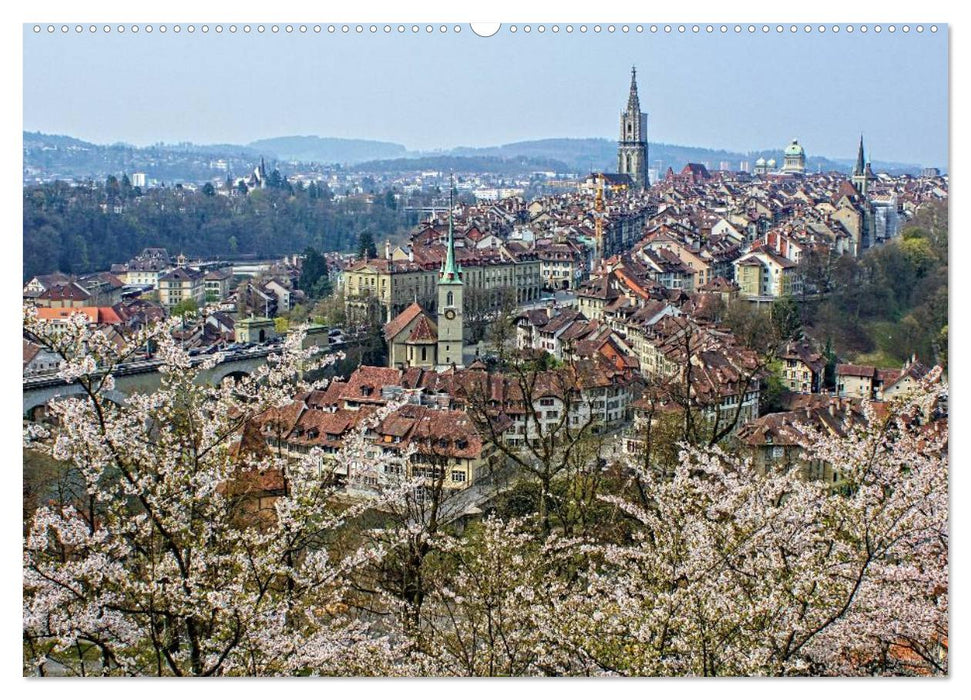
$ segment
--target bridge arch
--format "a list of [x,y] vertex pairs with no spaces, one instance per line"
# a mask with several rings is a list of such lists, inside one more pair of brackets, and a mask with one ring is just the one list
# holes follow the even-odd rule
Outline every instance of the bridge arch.
[[234,370],[223,372],[212,378],[212,384],[219,387],[225,380],[230,379],[236,382],[238,382],[245,378],[247,378],[252,374],[248,371],[240,369],[232,369]]
[[[57,388],[58,392],[52,395],[38,394],[25,394],[23,404],[23,417],[30,421],[39,422],[47,419],[51,403],[61,399],[70,398],[81,398],[85,396],[83,388],[75,383]],[[119,406],[124,405],[127,400],[127,395],[117,390],[101,391],[102,398]]]

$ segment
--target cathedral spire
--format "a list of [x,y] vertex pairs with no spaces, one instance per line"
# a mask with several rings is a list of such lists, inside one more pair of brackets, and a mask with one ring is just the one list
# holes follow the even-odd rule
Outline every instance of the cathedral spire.
[[625,111],[621,114],[620,125],[620,136],[618,146],[618,173],[629,175],[635,188],[646,189],[649,185],[647,173],[648,152],[647,139],[647,116],[640,108],[636,78],[636,67],[632,65],[629,96]]
[[631,80],[628,104],[627,109],[629,113],[639,113],[640,111],[636,79],[636,66],[632,66],[631,73]]
[[442,266],[441,273],[440,283],[452,283],[461,284],[461,267],[456,260],[454,242],[453,213],[454,203],[453,199],[454,185],[454,179],[450,175],[449,209],[448,228],[448,234],[446,256]]
[[853,175],[863,175],[865,171],[864,146],[862,133],[861,132],[858,154],[856,164]]

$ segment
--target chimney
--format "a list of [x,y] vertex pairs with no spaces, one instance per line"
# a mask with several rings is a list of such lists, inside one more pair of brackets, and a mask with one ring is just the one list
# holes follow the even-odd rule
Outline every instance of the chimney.
[[385,256],[387,260],[391,260],[391,248],[390,239],[386,239],[385,248]]

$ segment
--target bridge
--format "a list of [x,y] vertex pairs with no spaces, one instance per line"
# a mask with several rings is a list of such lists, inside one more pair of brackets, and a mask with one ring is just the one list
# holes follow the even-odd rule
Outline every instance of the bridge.
[[[81,395],[85,392],[77,382],[69,383],[53,374],[29,377],[23,379],[23,417],[32,420],[42,417],[38,409],[43,409],[54,399]],[[157,370],[161,363],[155,359],[119,365],[112,373],[115,379],[115,389],[104,394],[106,398],[119,404],[124,403],[128,395],[136,393],[152,393],[161,387],[161,376]],[[266,356],[279,348],[266,346],[260,346],[249,349],[222,353],[223,359],[213,368],[199,372],[198,381],[211,385],[219,385],[226,377],[239,377],[252,374],[258,367],[266,362]],[[192,365],[201,364],[208,356],[196,356],[191,358]]]
[[[280,345],[259,345],[255,347],[230,351],[220,351],[221,359],[215,367],[200,372],[197,381],[217,387],[225,378],[248,376],[266,362],[266,357],[272,353],[281,351]],[[23,378],[23,417],[31,421],[43,417],[41,413],[51,400],[84,394],[84,390],[79,384],[66,382],[53,373]],[[161,387],[161,376],[157,370],[161,363],[156,360],[145,360],[118,365],[112,373],[115,379],[115,388],[103,396],[121,405],[129,395],[137,393],[143,394],[152,393]],[[334,352],[344,350],[348,344],[359,341],[360,335],[347,335],[343,341],[328,344],[327,349]],[[207,354],[190,357],[191,364],[195,366],[209,359]]]

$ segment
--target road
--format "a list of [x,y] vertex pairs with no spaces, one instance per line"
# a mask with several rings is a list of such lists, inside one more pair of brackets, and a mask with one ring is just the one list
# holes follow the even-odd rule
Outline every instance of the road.
[[573,291],[558,291],[554,293],[544,293],[540,299],[531,303],[523,304],[518,307],[520,311],[541,308],[545,308],[551,304],[558,307],[567,306],[577,306],[577,300],[576,293]]

